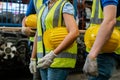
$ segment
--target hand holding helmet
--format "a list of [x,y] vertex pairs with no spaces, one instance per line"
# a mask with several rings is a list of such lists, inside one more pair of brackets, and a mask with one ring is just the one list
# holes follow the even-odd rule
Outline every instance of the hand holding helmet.
[[30,36],[31,36],[31,37],[35,35],[36,31],[31,29],[30,27],[22,27],[22,31],[25,35]]
[[32,14],[28,16],[27,16],[24,21],[25,24],[22,28],[22,32],[28,36],[33,37],[35,36],[37,25],[37,15],[36,14]]

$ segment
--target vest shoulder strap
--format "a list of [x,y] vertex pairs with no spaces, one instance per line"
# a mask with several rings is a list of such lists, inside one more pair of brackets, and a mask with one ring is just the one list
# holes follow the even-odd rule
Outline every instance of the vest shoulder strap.
[[36,12],[37,12],[40,7],[43,3],[43,0],[33,0],[34,5]]

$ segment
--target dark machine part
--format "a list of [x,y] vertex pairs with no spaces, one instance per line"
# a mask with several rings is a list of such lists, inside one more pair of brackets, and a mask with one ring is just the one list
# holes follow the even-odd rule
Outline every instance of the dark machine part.
[[78,22],[78,26],[80,30],[85,30],[86,23],[85,22],[86,15],[85,8],[85,0],[77,0],[77,12],[79,21]]
[[29,52],[28,43],[28,38],[20,32],[10,32],[0,31],[0,71],[3,70],[11,70],[15,69],[13,70],[17,69],[16,70],[22,67],[24,67],[28,65],[29,63],[29,58],[30,60],[29,56],[30,57],[28,53]]
[[[0,7],[1,5],[0,12],[0,79],[5,80],[6,80],[5,78],[12,80],[18,80],[20,76],[21,77],[29,78],[33,75],[31,73],[30,75],[29,66],[30,56],[31,54],[29,53],[30,51],[28,44],[28,37],[21,33],[22,20],[26,13],[27,7],[27,3],[28,5],[29,0],[0,0]],[[15,77],[18,79],[14,79]],[[12,76],[13,79],[11,79]],[[29,79],[24,79],[27,80]],[[21,80],[23,80],[22,78]],[[31,80],[30,78],[29,80]]]
[[[77,0],[77,13],[79,22],[78,20],[78,26],[80,30],[84,30],[88,27],[88,23],[90,23],[90,18],[91,12],[92,8],[91,10],[92,4],[92,0]],[[90,10],[88,13],[88,8]]]
[[70,74],[81,73],[83,73],[83,71],[82,71],[85,60],[86,56],[86,49],[85,51],[86,48],[84,42],[84,34],[80,33],[80,34],[77,39],[76,42],[77,40],[77,59],[75,67],[76,68],[70,69]]

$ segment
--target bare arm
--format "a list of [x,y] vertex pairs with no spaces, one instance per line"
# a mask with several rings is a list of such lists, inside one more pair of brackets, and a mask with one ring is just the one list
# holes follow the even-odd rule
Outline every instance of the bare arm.
[[33,48],[31,58],[34,58],[32,59],[36,58],[37,50],[37,32],[34,39],[34,41]]
[[88,56],[91,58],[95,58],[99,53],[101,49],[106,42],[110,37],[112,33],[114,26],[114,25],[116,22],[116,11],[117,7],[113,5],[109,5],[105,7],[104,7],[103,11],[104,17],[104,19],[102,23],[101,22],[100,30],[99,28],[98,34],[94,43]]
[[22,21],[22,27],[25,27],[25,22],[26,16],[25,16]]
[[64,50],[69,46],[72,44],[79,34],[79,31],[77,25],[73,16],[69,14],[64,13],[63,16],[65,23],[67,29],[69,33],[68,34],[65,38],[61,43],[54,51],[55,54],[59,54],[62,50]]

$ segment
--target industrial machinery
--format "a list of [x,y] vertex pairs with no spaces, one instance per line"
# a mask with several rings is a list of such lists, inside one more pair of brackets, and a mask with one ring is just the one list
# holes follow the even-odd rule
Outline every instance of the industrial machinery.
[[[28,1],[27,3],[28,0],[1,0],[0,3],[0,77],[9,75],[13,75],[14,72],[15,74],[14,73],[14,77],[16,73],[15,72],[16,71],[20,73],[20,71],[24,70],[25,71],[29,73],[29,71],[26,71],[28,69],[30,56],[29,51],[28,41],[29,41],[27,36],[22,33],[21,30],[21,26],[22,20],[25,15],[27,9],[27,5]],[[22,75],[24,73],[23,71]]]
[[10,31],[3,29],[1,30],[0,31],[0,72],[4,70],[13,70],[17,69],[22,68],[28,65],[29,61],[29,57],[28,50],[29,52],[28,43],[28,39],[25,35],[18,31]]

